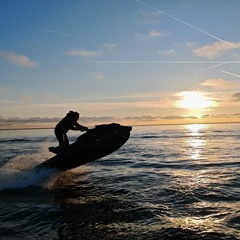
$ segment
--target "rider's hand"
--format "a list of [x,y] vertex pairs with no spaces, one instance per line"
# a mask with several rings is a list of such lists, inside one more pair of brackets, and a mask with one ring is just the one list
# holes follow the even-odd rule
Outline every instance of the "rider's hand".
[[86,127],[83,127],[82,126],[81,131],[87,131],[90,130]]

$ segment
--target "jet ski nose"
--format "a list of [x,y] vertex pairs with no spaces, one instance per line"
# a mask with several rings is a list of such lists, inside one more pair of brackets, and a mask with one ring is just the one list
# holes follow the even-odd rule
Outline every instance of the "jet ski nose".
[[124,129],[128,130],[130,132],[132,130],[132,126],[124,126]]

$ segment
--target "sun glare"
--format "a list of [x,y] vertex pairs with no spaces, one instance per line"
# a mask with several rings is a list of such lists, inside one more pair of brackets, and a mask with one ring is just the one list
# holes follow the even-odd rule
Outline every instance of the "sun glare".
[[182,100],[178,101],[178,105],[183,108],[192,109],[205,109],[211,106],[213,106],[213,102],[206,97],[202,94],[198,92],[183,92],[178,95],[182,97]]

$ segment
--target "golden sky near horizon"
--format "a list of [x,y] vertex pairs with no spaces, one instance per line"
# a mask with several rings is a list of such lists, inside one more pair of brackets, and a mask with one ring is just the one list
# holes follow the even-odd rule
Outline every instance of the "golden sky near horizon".
[[239,60],[240,50],[238,24],[240,17],[238,11],[240,4],[238,0],[223,1],[215,0],[211,1],[203,0],[160,1],[152,0],[145,1],[135,0],[113,1],[109,0],[71,1],[71,3],[61,0],[54,2],[18,1],[10,0],[0,2],[0,27],[2,34],[0,41],[0,128],[8,128],[19,126],[52,126],[70,110],[78,111],[81,116],[80,120],[83,124],[90,125],[112,122],[119,122],[125,124],[169,124],[219,122],[239,122],[240,84]]

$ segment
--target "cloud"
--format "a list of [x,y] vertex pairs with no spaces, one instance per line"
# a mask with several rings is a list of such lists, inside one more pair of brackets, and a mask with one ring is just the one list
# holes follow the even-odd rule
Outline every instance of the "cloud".
[[187,47],[191,48],[195,46],[196,46],[196,42],[188,42],[186,43]]
[[211,118],[215,119],[228,118],[232,118],[236,117],[238,118],[240,117],[240,113],[235,113],[229,114],[221,113],[219,114],[206,114],[201,116],[201,118],[207,119]]
[[101,55],[101,51],[90,51],[83,49],[70,49],[67,53],[68,55],[75,56],[79,56],[84,58],[99,57]]
[[[27,118],[13,117],[8,117],[0,116],[0,129],[21,128],[27,128],[32,127],[37,128],[41,127],[54,128],[54,127],[58,121],[59,122],[62,118],[58,117],[51,117],[53,118],[47,117],[31,117]],[[111,116],[104,116],[98,117],[95,116],[91,117],[81,117],[81,123],[91,125],[115,122],[119,121],[121,119]]]
[[16,117],[6,117],[0,116],[0,123],[6,123],[4,122],[13,123],[21,123],[26,122],[24,123],[40,122],[44,123],[48,122],[46,123],[52,122],[56,122],[61,120],[61,118],[57,118],[37,117],[24,118]]
[[33,99],[32,98],[31,96],[24,95],[26,96],[19,96],[18,99],[20,102],[29,102]]
[[238,92],[234,94],[233,93],[232,97],[234,101],[239,102],[240,100],[240,92]]
[[17,54],[12,51],[10,52],[4,51],[0,51],[0,57],[9,62],[15,65],[17,65],[23,67],[30,68],[39,66],[38,65],[38,63],[30,60],[27,56]]
[[205,57],[209,59],[213,59],[216,57],[226,54],[229,50],[236,49],[240,47],[240,43],[229,42],[217,41],[219,42],[215,42],[209,45],[206,45],[199,48],[193,49],[192,52],[196,55],[200,57]]
[[[188,116],[180,115],[172,115],[160,116],[162,115],[157,116],[147,115],[133,116],[121,117],[111,116],[105,115],[107,116],[97,116],[87,117],[81,116],[81,123],[85,125],[92,126],[105,123],[118,122],[122,124],[157,124],[161,123],[166,124],[171,123],[175,123],[175,121],[187,122],[197,120],[199,120],[199,117],[192,115],[186,115]],[[57,117],[30,117],[26,118],[14,117],[8,117],[0,116],[0,129],[23,128],[41,128],[45,127],[50,128],[54,128],[57,122],[58,122],[63,118]],[[201,115],[200,119],[207,119],[207,121],[217,121],[220,119],[230,119],[230,120],[238,118],[240,119],[240,113],[219,113],[217,114],[207,114]]]
[[160,23],[161,22],[160,18],[162,15],[162,13],[158,11],[151,11],[151,12],[143,10],[142,8],[140,11],[140,16],[142,18],[138,21],[141,23],[152,25],[155,25]]
[[117,47],[117,45],[113,43],[104,43],[103,46],[110,49],[113,48]]
[[151,30],[150,30],[148,34],[145,35],[143,34],[138,33],[137,36],[138,39],[141,40],[146,41],[152,39],[159,38],[165,35],[166,35],[166,33],[160,32],[154,29],[153,29]]
[[187,116],[175,115],[170,115],[168,116],[162,117],[162,119],[174,120],[183,119],[197,119],[198,117],[190,115],[191,116]]
[[156,11],[160,14],[160,13],[165,15],[172,19],[181,23],[202,33],[209,36],[222,42],[228,45],[230,45],[234,47],[235,48],[237,47],[235,46],[230,42],[228,42],[216,36],[201,29],[192,25],[191,24],[180,19],[163,11],[162,11],[159,9],[155,7],[154,6],[142,1],[138,0],[135,0],[141,4],[146,6]]
[[35,127],[37,128],[42,127],[55,127],[53,126],[62,119],[59,118],[48,118],[32,117],[28,118],[10,117],[6,117],[0,116],[0,129],[22,128]]
[[160,122],[164,121],[165,124],[167,122],[163,120],[169,120],[169,121],[174,120],[172,121],[179,120],[194,120],[198,119],[198,117],[189,115],[190,116],[175,115],[159,116],[143,115],[141,116],[131,116],[123,118],[121,119],[124,121],[132,121],[138,123],[146,123],[151,124],[162,123]]
[[150,31],[148,35],[149,39],[150,38],[160,37],[164,35],[164,33],[158,31],[154,29]]
[[168,49],[170,50],[159,50],[158,52],[161,54],[169,55],[174,54],[174,50],[172,49]]
[[237,81],[226,80],[222,79],[208,79],[199,84],[201,86],[206,86],[210,87],[215,90],[232,90],[238,88],[240,85]]
[[93,79],[101,80],[106,78],[105,74],[102,72],[93,72],[91,73],[86,73],[86,75],[95,78]]

